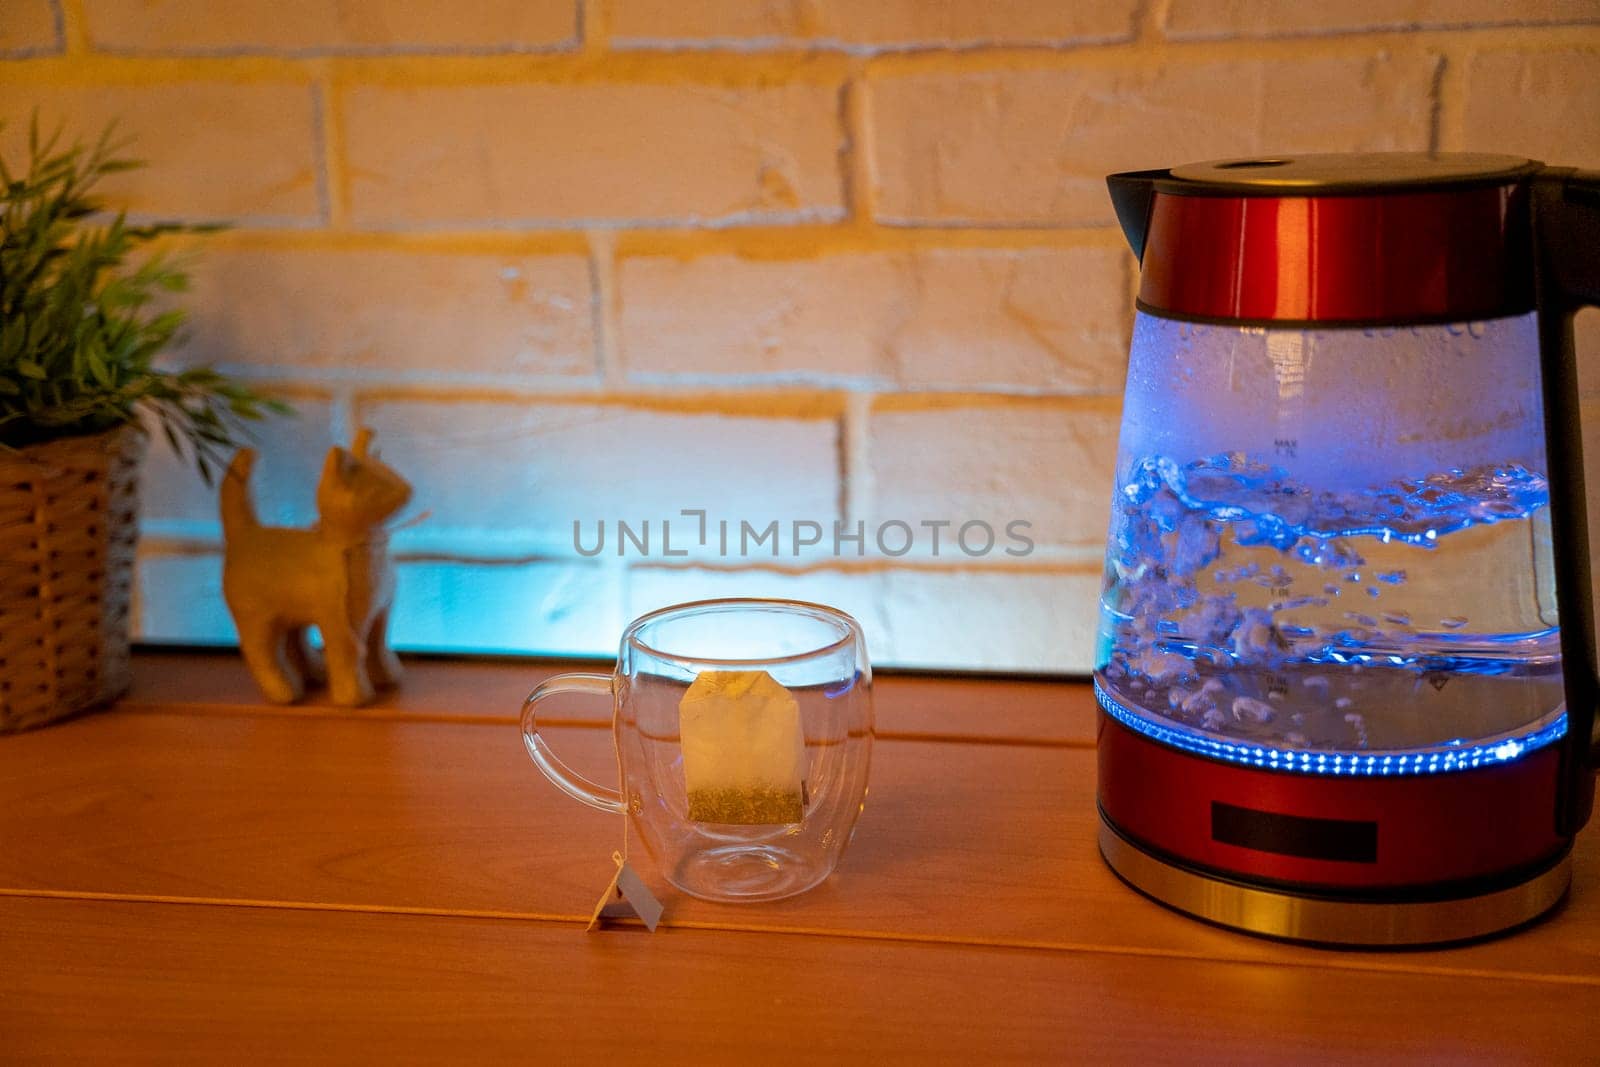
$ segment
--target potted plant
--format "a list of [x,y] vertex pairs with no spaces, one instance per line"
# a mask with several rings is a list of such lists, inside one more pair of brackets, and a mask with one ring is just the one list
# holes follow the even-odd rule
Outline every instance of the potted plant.
[[159,426],[175,448],[190,453],[207,482],[248,421],[284,407],[208,368],[172,369],[155,359],[176,337],[185,318],[168,296],[187,287],[181,258],[144,247],[166,235],[196,227],[129,224],[123,214],[107,215],[93,188],[102,177],[140,165],[119,155],[122,147],[109,128],[95,143],[60,147],[61,133],[42,138],[34,118],[21,170],[0,159],[0,734],[42,724],[115,699],[129,684],[129,621],[137,514],[136,478],[148,424]]

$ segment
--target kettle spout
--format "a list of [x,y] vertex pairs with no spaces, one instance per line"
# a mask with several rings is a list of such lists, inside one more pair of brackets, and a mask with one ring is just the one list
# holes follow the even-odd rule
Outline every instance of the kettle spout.
[[1114,174],[1106,177],[1108,188],[1118,221],[1133,252],[1142,261],[1153,199],[1155,194],[1155,180],[1170,176],[1170,170],[1162,169]]

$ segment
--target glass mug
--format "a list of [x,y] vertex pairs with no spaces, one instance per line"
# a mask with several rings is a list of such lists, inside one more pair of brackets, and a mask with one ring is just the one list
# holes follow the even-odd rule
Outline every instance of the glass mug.
[[[569,674],[553,677],[532,691],[522,708],[523,740],[534,763],[562,792],[594,808],[627,816],[666,879],[681,891],[703,899],[748,902],[780,899],[811,889],[829,876],[847,845],[865,800],[873,732],[871,672],[859,623],[829,607],[787,600],[719,599],[670,607],[642,616],[626,627],[613,674]],[[613,734],[620,765],[620,792],[590,782],[566,766],[539,732],[534,712],[539,701],[567,691],[610,697],[613,707]]]

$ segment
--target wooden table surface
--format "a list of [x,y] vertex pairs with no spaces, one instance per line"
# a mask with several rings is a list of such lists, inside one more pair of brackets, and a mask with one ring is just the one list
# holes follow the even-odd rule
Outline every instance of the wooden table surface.
[[[878,728],[868,805],[837,875],[808,895],[769,905],[713,905],[671,893],[639,849],[638,865],[668,906],[663,929],[582,930],[608,875],[621,823],[560,796],[526,759],[514,723],[522,695],[567,664],[416,662],[402,692],[367,710],[264,706],[233,657],[150,652],[138,658],[135,691],[115,709],[0,740],[0,1062],[250,1062],[279,1060],[635,1063],[1257,1061],[1600,1062],[1600,831],[1579,839],[1572,896],[1553,919],[1505,939],[1445,950],[1378,953],[1293,947],[1212,928],[1165,910],[1118,883],[1095,852],[1093,696],[1083,684],[883,675],[876,681]],[[556,704],[551,739],[576,766],[599,779],[612,759],[605,707]]]

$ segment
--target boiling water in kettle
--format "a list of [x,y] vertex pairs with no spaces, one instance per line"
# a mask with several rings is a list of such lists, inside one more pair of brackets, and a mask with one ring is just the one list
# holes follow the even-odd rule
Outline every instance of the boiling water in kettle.
[[1300,750],[1379,752],[1480,743],[1564,714],[1548,527],[1548,485],[1540,474],[1515,464],[1429,472],[1371,489],[1311,490],[1269,464],[1234,452],[1183,464],[1163,455],[1135,459],[1115,499],[1102,614],[1102,684],[1123,707],[1185,731]]

